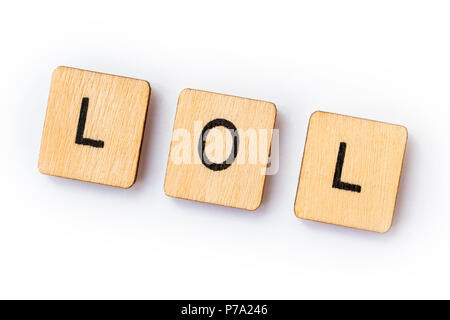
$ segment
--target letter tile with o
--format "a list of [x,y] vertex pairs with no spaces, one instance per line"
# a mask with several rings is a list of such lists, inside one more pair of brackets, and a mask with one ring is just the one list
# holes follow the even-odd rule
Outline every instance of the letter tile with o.
[[164,187],[166,195],[174,197],[251,210],[257,209],[261,203],[276,113],[276,109],[273,103],[191,89],[185,89],[180,94],[176,113]]

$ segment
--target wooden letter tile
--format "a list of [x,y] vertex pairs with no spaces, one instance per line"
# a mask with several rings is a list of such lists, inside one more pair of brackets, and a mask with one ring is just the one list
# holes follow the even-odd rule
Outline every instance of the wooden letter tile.
[[276,109],[273,103],[196,90],[186,89],[181,92],[179,98],[165,180],[165,193],[169,196],[252,210],[257,209],[262,199],[264,183],[276,113]]
[[380,122],[323,112],[315,112],[310,119],[295,205],[295,213],[299,218],[312,220],[383,233],[388,231],[391,226],[399,184],[407,138],[407,131],[405,127]]
[[150,85],[145,81],[65,67],[58,67],[53,73],[47,110],[42,138],[39,162],[39,170],[45,174],[127,188],[131,187],[135,181],[150,92]]

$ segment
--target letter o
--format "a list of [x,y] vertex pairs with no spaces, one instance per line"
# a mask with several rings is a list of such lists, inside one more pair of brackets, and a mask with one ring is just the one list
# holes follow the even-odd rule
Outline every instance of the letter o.
[[[211,121],[205,125],[200,136],[199,140],[198,149],[199,155],[203,165],[204,165],[209,169],[215,171],[219,171],[227,169],[234,161],[236,157],[238,152],[239,140],[239,136],[236,128],[233,123],[225,119],[218,118]],[[224,162],[220,163],[214,163],[209,160],[205,153],[205,149],[206,139],[210,129],[220,126],[229,129],[233,139],[232,149],[228,157]]]

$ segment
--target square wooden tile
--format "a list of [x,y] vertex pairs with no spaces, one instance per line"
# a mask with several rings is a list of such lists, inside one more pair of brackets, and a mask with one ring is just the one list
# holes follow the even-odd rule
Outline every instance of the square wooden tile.
[[383,233],[388,231],[392,222],[407,139],[407,130],[402,126],[329,113],[321,112],[315,112],[310,119],[299,182],[295,205],[295,213],[300,218],[312,220]]
[[88,71],[66,67],[58,67],[53,73],[47,110],[42,138],[39,162],[39,170],[45,174],[127,188],[131,187],[135,181],[147,110],[150,94],[150,86],[146,81]]
[[265,176],[276,113],[276,109],[273,103],[214,93],[197,90],[186,89],[181,92],[179,98],[165,180],[165,193],[170,196],[250,210],[258,209],[262,199]]

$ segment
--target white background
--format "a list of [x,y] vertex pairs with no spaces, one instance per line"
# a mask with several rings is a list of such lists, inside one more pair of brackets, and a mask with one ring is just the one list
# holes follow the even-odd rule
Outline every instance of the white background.
[[[450,7],[447,1],[202,1],[42,1],[6,1],[0,10],[1,167],[0,204],[0,298],[425,298],[449,298],[450,275],[450,148],[448,123],[450,119]],[[277,175],[267,177],[263,204],[254,214],[241,210],[170,198],[162,190],[178,94],[187,87],[271,101],[278,106],[277,126],[280,130],[280,169]],[[59,64],[148,80],[153,88],[137,183],[128,190],[41,175],[36,168],[52,70]],[[293,208],[308,120],[311,113],[317,109],[404,125],[410,132],[393,228],[385,235],[301,220],[295,217]]]

